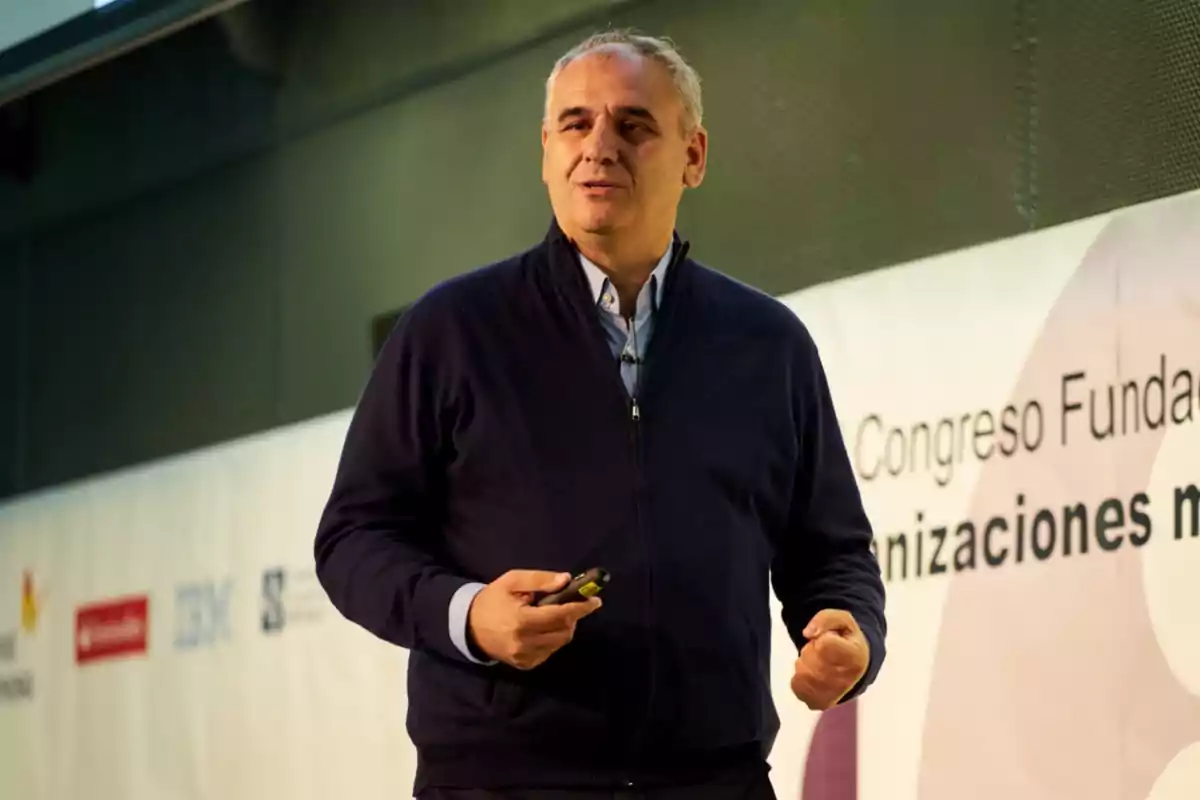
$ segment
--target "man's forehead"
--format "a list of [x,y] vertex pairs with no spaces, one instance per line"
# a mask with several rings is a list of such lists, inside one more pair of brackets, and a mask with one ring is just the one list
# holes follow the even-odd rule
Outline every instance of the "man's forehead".
[[659,105],[670,103],[674,96],[674,90],[668,69],[656,60],[645,57],[624,45],[611,45],[590,52],[569,63],[561,70],[552,83],[551,104],[555,106],[579,106],[588,107],[593,104],[610,103],[625,105]]

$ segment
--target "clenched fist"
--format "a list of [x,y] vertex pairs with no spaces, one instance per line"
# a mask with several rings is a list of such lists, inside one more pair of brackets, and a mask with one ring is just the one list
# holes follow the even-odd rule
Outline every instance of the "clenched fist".
[[539,607],[531,605],[537,596],[563,589],[571,579],[569,574],[513,569],[478,591],[468,612],[468,631],[476,647],[489,657],[521,670],[529,670],[541,664],[573,638],[577,622],[601,607],[601,600],[595,597],[582,601],[553,606]]
[[823,710],[833,707],[855,686],[865,673],[869,664],[869,645],[859,626],[848,611],[827,609],[817,612],[802,633],[808,640],[795,663],[795,673],[790,685],[793,691],[811,710]]

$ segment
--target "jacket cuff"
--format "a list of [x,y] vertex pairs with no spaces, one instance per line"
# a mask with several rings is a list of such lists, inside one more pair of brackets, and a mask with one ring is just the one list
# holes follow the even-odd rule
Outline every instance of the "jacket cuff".
[[885,655],[885,649],[886,645],[883,637],[874,624],[868,621],[858,620],[859,626],[868,642],[869,650],[869,659],[867,668],[863,675],[851,690],[839,700],[838,705],[846,703],[862,695],[869,686],[873,683],[881,668]]

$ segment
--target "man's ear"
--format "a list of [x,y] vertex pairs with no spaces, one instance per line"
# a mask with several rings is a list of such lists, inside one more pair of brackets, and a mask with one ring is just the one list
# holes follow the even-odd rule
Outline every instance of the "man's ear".
[[688,157],[683,177],[685,187],[694,189],[700,186],[704,178],[706,172],[708,148],[708,139],[706,130],[702,126],[698,126],[691,135],[687,150]]
[[549,132],[544,122],[541,127],[542,162],[542,179],[543,183],[548,183],[546,148]]

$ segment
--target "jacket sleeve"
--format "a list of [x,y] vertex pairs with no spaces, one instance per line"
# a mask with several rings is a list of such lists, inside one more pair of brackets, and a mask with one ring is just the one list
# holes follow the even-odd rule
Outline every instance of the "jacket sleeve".
[[842,699],[843,703],[861,694],[876,679],[886,654],[885,592],[877,559],[871,547],[873,535],[852,470],[819,354],[804,326],[791,377],[794,411],[798,433],[798,458],[787,534],[777,548],[772,571],[773,585],[783,607],[783,621],[798,650],[808,643],[802,632],[811,617],[824,608],[850,611],[863,631],[870,648],[870,665],[860,682]]
[[317,577],[338,612],[380,638],[404,648],[433,651],[453,660],[466,660],[452,639],[449,616],[452,597],[470,580],[454,573],[442,533],[446,467],[452,455],[452,431],[456,410],[445,367],[435,345],[445,345],[444,335],[432,325],[433,312],[420,302],[403,315],[382,349],[350,421],[331,492],[318,525],[314,548]]

